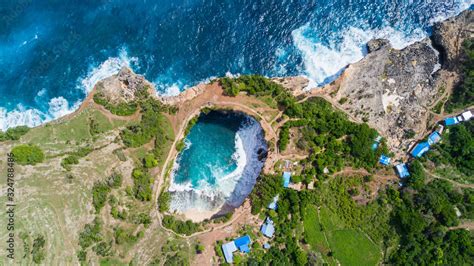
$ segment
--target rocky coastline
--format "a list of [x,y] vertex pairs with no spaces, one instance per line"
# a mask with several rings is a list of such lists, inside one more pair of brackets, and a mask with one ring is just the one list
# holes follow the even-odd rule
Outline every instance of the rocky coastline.
[[[324,96],[328,99],[333,99],[332,103],[359,122],[365,122],[379,131],[397,158],[404,158],[406,152],[419,137],[423,136],[435,117],[431,108],[457,85],[461,77],[459,66],[462,59],[462,43],[469,38],[473,38],[474,28],[474,11],[466,10],[457,16],[434,25],[431,37],[412,44],[401,50],[393,49],[388,40],[380,39],[371,40],[367,45],[368,54],[361,60],[348,66],[337,80],[323,87],[308,88],[309,81],[303,76],[274,78],[272,80],[282,85],[295,95],[301,97]],[[206,89],[206,84],[199,84],[186,90],[175,96],[165,96],[156,94],[153,85],[142,76],[134,73],[129,68],[123,68],[118,74],[100,81],[95,87],[92,93],[104,93],[111,102],[130,101],[134,100],[134,93],[138,88],[146,86],[149,92],[165,104],[180,106],[202,94]]]

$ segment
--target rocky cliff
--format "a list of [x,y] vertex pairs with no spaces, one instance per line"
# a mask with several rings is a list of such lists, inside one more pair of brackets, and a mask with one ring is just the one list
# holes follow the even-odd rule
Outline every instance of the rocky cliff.
[[354,117],[366,122],[371,126],[377,129],[386,138],[390,148],[400,157],[404,156],[405,151],[409,149],[416,139],[422,136],[427,129],[427,124],[431,109],[438,101],[449,93],[459,80],[460,71],[459,66],[462,59],[462,44],[465,39],[473,37],[473,11],[465,11],[458,16],[434,26],[432,37],[413,44],[401,50],[393,49],[387,40],[373,40],[368,43],[369,54],[362,60],[349,66],[332,90],[328,90],[328,94],[336,101],[340,103],[340,107]]

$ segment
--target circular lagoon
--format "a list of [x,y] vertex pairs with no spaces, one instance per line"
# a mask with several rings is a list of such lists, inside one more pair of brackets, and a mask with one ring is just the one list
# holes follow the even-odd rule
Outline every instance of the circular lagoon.
[[212,111],[206,114],[201,114],[197,122],[191,129],[184,141],[185,147],[179,154],[174,164],[171,183],[169,190],[171,197],[170,209],[179,213],[184,213],[189,219],[200,220],[216,215],[223,214],[241,205],[252,189],[263,166],[267,151],[267,146],[261,125],[253,118],[241,113],[222,111]]

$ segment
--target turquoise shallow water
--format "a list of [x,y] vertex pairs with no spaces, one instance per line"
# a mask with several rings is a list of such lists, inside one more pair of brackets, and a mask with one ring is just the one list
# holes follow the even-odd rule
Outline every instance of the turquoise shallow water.
[[263,154],[267,149],[262,128],[255,119],[239,113],[234,113],[213,111],[207,114],[202,114],[185,139],[186,147],[178,156],[174,167],[170,189],[172,196],[171,210],[185,211],[189,209],[213,210],[226,204],[235,207],[241,204],[252,188],[264,162],[259,159],[259,154]]

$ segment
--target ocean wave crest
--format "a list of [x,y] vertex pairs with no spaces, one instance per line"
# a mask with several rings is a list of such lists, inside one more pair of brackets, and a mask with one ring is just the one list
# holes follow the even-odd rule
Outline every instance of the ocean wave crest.
[[263,135],[263,130],[260,125],[255,119],[248,117],[236,134],[235,139],[235,151],[232,156],[232,159],[237,166],[231,173],[225,174],[222,169],[211,169],[217,184],[210,184],[204,180],[200,180],[198,186],[194,187],[190,182],[182,184],[175,183],[173,179],[174,175],[179,167],[179,158],[175,163],[172,174],[172,181],[168,192],[172,193],[172,200],[170,206],[171,211],[185,212],[190,209],[207,211],[222,207],[225,204],[234,207],[238,207],[244,200],[246,196],[250,193],[263,166],[263,162],[259,160],[258,150],[266,150],[267,148]]

